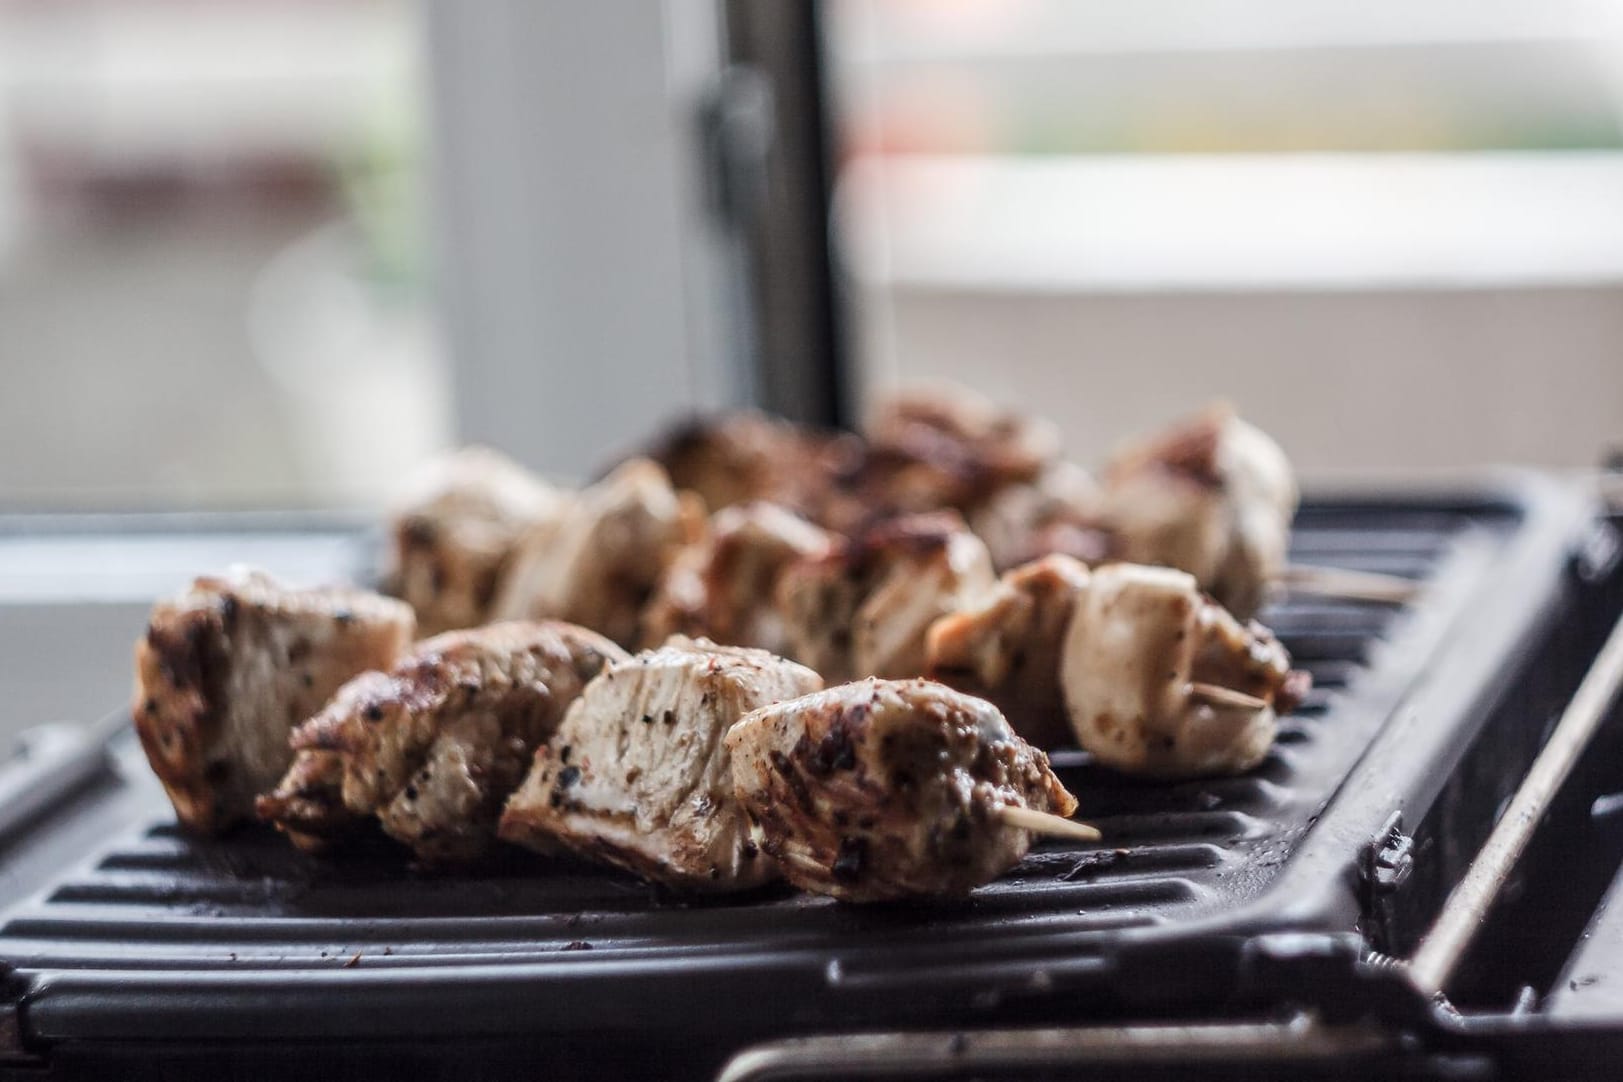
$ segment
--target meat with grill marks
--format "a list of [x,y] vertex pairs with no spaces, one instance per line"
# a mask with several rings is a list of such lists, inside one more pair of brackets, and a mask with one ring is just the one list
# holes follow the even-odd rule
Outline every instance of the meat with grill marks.
[[802,695],[822,686],[817,673],[763,651],[678,638],[608,669],[585,690],[549,743],[537,753],[528,777],[510,800],[500,823],[501,838],[545,852],[566,851],[609,863],[681,891],[714,892],[747,889],[774,879],[777,870],[757,849],[734,795],[725,733],[745,714],[765,705]]
[[1244,772],[1263,760],[1271,746],[1277,729],[1277,714],[1292,709],[1311,683],[1307,673],[1291,671],[1289,655],[1271,633],[1257,623],[1243,624],[1200,592],[1193,576],[1170,568],[1117,564],[1095,569],[1080,596],[1067,634],[1061,666],[1061,682],[1076,739],[1103,764],[1134,774],[1173,778]]
[[474,626],[488,620],[495,595],[519,539],[529,531],[555,518],[567,504],[570,495],[545,483],[499,452],[480,447],[467,447],[432,464],[397,505],[391,520],[389,562],[384,577],[386,591],[410,603],[417,613],[419,633],[426,636],[450,629]]
[[993,705],[927,680],[869,680],[836,687],[754,711],[727,735],[735,789],[762,848],[799,888],[855,903],[963,894],[1005,873],[1028,852],[1033,835],[999,817],[999,808],[1016,807],[1069,816],[1077,804],[1048,766],[1046,755],[1023,742]]
[[136,644],[135,726],[145,753],[172,801],[180,824],[200,834],[219,832],[251,813],[255,794],[275,783],[293,760],[287,738],[294,727],[315,712],[346,680],[365,670],[388,666],[411,642],[415,624],[410,606],[366,591],[341,587],[294,589],[261,572],[238,568],[221,577],[199,577],[184,594],[155,604],[145,636]]
[[701,636],[722,644],[757,647],[782,655],[789,650],[787,634],[774,601],[777,585],[785,568],[795,559],[818,559],[831,551],[836,538],[782,507],[764,501],[726,508],[712,516],[708,537],[684,550],[670,565],[644,615],[644,642],[655,647],[674,634]]
[[836,683],[869,675],[896,678],[921,675],[926,667],[926,633],[935,619],[975,603],[995,582],[987,549],[955,512],[903,516],[885,522],[823,554],[801,558],[788,565],[779,580],[776,602],[783,619],[789,655]]
[[515,621],[450,632],[422,641],[389,671],[364,674],[343,687],[324,710],[298,729],[291,742],[300,755],[282,785],[259,801],[259,815],[278,824],[306,848],[318,847],[371,817],[427,865],[450,865],[475,859],[490,845],[504,801],[521,781],[534,750],[554,732],[565,712],[595,675],[627,655],[605,637],[568,623]]
[[1071,742],[1072,734],[1060,685],[1060,664],[1067,631],[1079,598],[1089,583],[1088,567],[1070,557],[1056,554],[1006,572],[992,591],[975,606],[939,618],[930,628],[927,643],[927,676],[995,704],[1020,736],[1039,747],[1050,748]]
[[1176,568],[1194,575],[1200,586],[1236,615],[1247,619],[1262,606],[1268,584],[1283,571],[1298,494],[1290,464],[1277,444],[1260,430],[1238,419],[1230,408],[1220,404],[1117,456],[1104,471],[1101,516],[1112,539],[1115,559]]
[[641,613],[668,565],[682,548],[701,539],[705,526],[704,510],[696,495],[675,491],[663,469],[648,459],[632,459],[583,492],[557,520],[534,530],[521,542],[493,612],[496,619],[559,619],[589,627],[629,648],[639,640]]

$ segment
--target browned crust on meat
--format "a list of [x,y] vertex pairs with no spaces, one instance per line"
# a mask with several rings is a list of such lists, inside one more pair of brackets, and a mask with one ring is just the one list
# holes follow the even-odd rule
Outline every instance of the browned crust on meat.
[[1052,748],[1073,742],[1060,679],[1060,664],[1066,632],[1078,593],[1087,585],[1088,571],[1081,563],[1067,556],[1049,556],[1006,572],[990,597],[977,607],[941,617],[930,627],[927,677],[995,704],[1020,736],[1039,748]]
[[255,814],[261,820],[271,822],[298,848],[307,852],[322,852],[357,830],[366,821],[345,808],[342,795],[343,759],[338,753],[309,747],[298,752],[288,772],[273,792],[259,796],[255,803]]
[[164,786],[182,823],[195,831],[213,833],[234,818],[215,784],[223,778],[206,779],[203,768],[207,749],[218,737],[222,722],[224,671],[228,661],[223,625],[237,616],[237,605],[227,594],[212,608],[184,611],[171,620],[154,622],[136,645],[137,700],[134,706],[134,721],[139,740],[152,768]]
[[302,591],[285,587],[262,573],[240,569],[227,576],[198,578],[184,595],[155,604],[147,631],[135,646],[136,691],[132,712],[137,735],[183,826],[198,833],[216,833],[251,813],[256,791],[278,777],[292,758],[285,735],[312,713],[338,685],[357,672],[388,663],[409,640],[414,626],[408,606],[365,591],[338,587]]
[[609,670],[578,700],[549,744],[536,752],[529,776],[509,801],[498,828],[499,838],[545,853],[567,851],[621,868],[679,891],[703,893],[754,888],[776,876],[776,870],[747,838],[747,825],[732,796],[724,733],[749,709],[820,686],[816,673],[761,650],[677,639]]
[[[1077,803],[1050,770],[1046,755],[1024,743],[996,717],[997,739],[987,739],[987,723],[997,712],[990,705],[925,681],[866,681],[834,688],[753,712],[728,734],[739,798],[756,827],[762,848],[797,886],[855,903],[965,893],[1003,873],[1026,852],[1030,834],[1003,824],[994,811],[1000,805],[1020,805],[1069,817]],[[915,708],[897,705],[897,697],[926,696]]]
[[[533,748],[548,736],[579,691],[605,666],[626,657],[607,637],[567,623],[516,621],[444,633],[422,642],[389,672],[366,673],[345,685],[323,711],[301,726],[291,737],[300,757],[276,791],[260,801],[261,814],[290,832],[333,839],[343,836],[356,821],[376,815],[386,833],[412,848],[419,861],[448,866],[476,858],[489,845],[502,804],[522,779]],[[442,741],[449,741],[474,758],[458,757],[470,773],[470,790],[431,776],[428,769]]]

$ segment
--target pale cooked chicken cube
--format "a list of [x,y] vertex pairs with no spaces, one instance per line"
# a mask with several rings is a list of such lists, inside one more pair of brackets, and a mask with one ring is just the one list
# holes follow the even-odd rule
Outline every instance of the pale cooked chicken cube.
[[[1277,730],[1277,712],[1290,709],[1307,687],[1306,673],[1292,673],[1288,654],[1272,635],[1258,624],[1244,625],[1201,593],[1193,576],[1170,568],[1117,564],[1095,569],[1080,598],[1067,635],[1061,667],[1061,681],[1073,730],[1080,744],[1104,764],[1126,772],[1155,777],[1187,777],[1244,772],[1267,755]],[[1203,685],[1231,695],[1202,694]]]
[[884,522],[826,554],[793,561],[781,575],[776,598],[790,648],[788,654],[836,683],[866,676],[898,678],[923,674],[926,663],[926,635],[937,618],[976,603],[995,581],[986,547],[953,512],[903,516]]
[[778,581],[787,564],[801,558],[816,559],[832,551],[836,538],[777,504],[757,502],[726,508],[712,516],[708,537],[685,550],[672,562],[644,614],[644,641],[655,647],[673,635],[702,636],[722,644],[757,647],[781,655],[788,651],[787,635],[774,601]]
[[735,788],[764,850],[798,888],[855,902],[963,894],[1005,873],[1028,852],[1033,835],[998,816],[1000,807],[1017,807],[1069,817],[1077,803],[1052,772],[1044,754],[1023,742],[993,705],[926,680],[888,681],[869,679],[759,709],[732,728],[727,737]]
[[[553,734],[564,714],[593,677],[626,654],[604,636],[567,623],[514,621],[450,632],[420,642],[387,673],[367,673],[341,689],[327,708],[298,729],[291,741],[301,756],[282,786],[259,803],[260,816],[277,822],[303,843],[343,831],[356,819],[375,815],[383,830],[428,864],[453,864],[477,858],[490,844],[504,802],[522,779],[534,750]],[[321,792],[315,785],[332,774],[328,756],[341,763],[341,793]]]
[[765,883],[778,874],[749,837],[748,824],[733,795],[731,766],[723,736],[748,711],[818,689],[822,680],[809,669],[765,652],[679,638],[608,669],[586,689],[550,742],[536,754],[530,774],[509,802],[500,827],[501,838],[549,853],[564,849],[618,866],[677,889],[708,892],[745,889]]
[[1262,605],[1268,584],[1284,570],[1291,522],[1299,500],[1296,484],[1285,453],[1266,434],[1237,418],[1227,406],[1218,405],[1117,456],[1105,470],[1102,515],[1115,544],[1114,556],[1131,562],[1178,568],[1194,575],[1204,589],[1238,616],[1249,617]]
[[988,596],[975,606],[940,618],[931,626],[927,641],[927,676],[995,704],[1021,736],[1038,747],[1049,748],[1070,742],[1072,736],[1060,682],[1061,653],[1078,598],[1090,581],[1087,566],[1070,557],[1056,554],[1006,572]]
[[218,832],[250,813],[255,795],[277,781],[292,760],[287,738],[294,727],[318,710],[343,682],[368,669],[387,666],[410,644],[416,624],[409,605],[367,591],[341,587],[296,590],[261,572],[236,568],[224,576],[198,578],[185,593],[154,605],[146,634],[136,645],[135,727],[150,763],[164,785],[182,825],[196,832]]
[[514,548],[523,535],[560,514],[571,496],[543,481],[500,453],[484,447],[467,447],[430,465],[392,512],[389,563],[384,576],[386,591],[410,603],[417,612],[420,635],[485,623]]
[[492,614],[494,619],[559,619],[589,627],[628,647],[637,645],[642,610],[668,565],[683,547],[701,539],[706,520],[698,497],[674,489],[663,469],[647,459],[632,459],[583,491],[557,521],[536,529],[522,540]]

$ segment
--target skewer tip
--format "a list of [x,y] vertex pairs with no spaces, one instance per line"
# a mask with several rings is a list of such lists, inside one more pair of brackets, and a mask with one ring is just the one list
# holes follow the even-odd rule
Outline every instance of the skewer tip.
[[1376,603],[1402,605],[1412,601],[1419,592],[1419,583],[1397,576],[1378,573],[1312,565],[1292,565],[1285,568],[1277,581],[1289,592]]
[[1102,836],[1098,830],[1090,825],[1065,818],[1058,815],[1017,805],[999,805],[994,810],[994,815],[1008,825],[1043,835],[1066,838],[1079,841],[1094,842],[1101,840]]
[[1269,704],[1266,700],[1232,689],[1216,685],[1196,682],[1190,685],[1191,696],[1216,706],[1255,710],[1266,708]]

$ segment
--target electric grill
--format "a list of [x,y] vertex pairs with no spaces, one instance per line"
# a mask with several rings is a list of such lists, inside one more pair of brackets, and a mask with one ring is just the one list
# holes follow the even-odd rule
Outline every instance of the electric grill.
[[[1292,560],[1407,576],[1421,588],[1404,608],[1293,597],[1264,614],[1316,683],[1264,764],[1246,777],[1170,784],[1124,780],[1074,750],[1055,753],[1055,766],[1106,838],[1099,847],[1043,842],[1012,873],[962,901],[858,908],[775,889],[720,901],[683,900],[607,870],[508,852],[471,874],[428,875],[381,838],[340,859],[303,856],[267,829],[204,842],[181,834],[120,713],[89,738],[43,729],[0,777],[0,957],[5,961],[0,1046],[6,1071],[24,1077],[220,1077],[227,1072],[694,1077],[771,1078],[885,1077],[937,1073],[1069,1077],[1116,1067],[1302,1072],[1361,1059],[1403,1072],[1494,1071],[1523,1062],[1576,1064],[1623,1041],[1623,1015],[1608,964],[1623,948],[1616,912],[1603,909],[1589,938],[1567,958],[1623,856],[1623,817],[1605,795],[1623,787],[1612,718],[1558,789],[1519,863],[1481,896],[1490,915],[1474,940],[1438,965],[1439,986],[1424,989],[1405,960],[1420,946],[1545,744],[1623,605],[1615,532],[1574,485],[1523,478],[1450,493],[1309,500],[1298,519]],[[351,534],[356,567],[371,557],[364,532]]]

